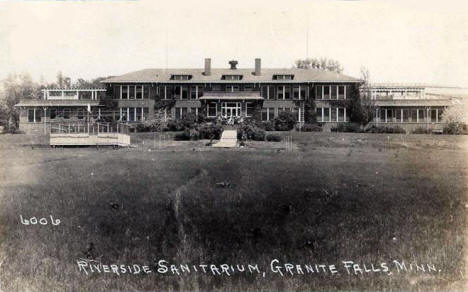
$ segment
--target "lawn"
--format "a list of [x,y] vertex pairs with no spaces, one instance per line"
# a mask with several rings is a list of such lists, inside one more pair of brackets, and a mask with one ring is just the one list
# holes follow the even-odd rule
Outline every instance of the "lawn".
[[[0,135],[0,288],[4,291],[206,291],[210,290],[243,291],[324,291],[353,290],[384,291],[450,291],[464,290],[468,167],[468,138],[463,136],[401,135],[329,133],[294,133],[281,133],[292,138],[292,148],[282,142],[252,142],[242,149],[215,149],[205,146],[207,141],[174,142],[170,137],[150,134],[133,135],[134,148],[114,150],[110,148],[59,148],[54,150],[41,145],[45,140],[22,135]],[[105,265],[147,266],[152,272],[139,274],[107,272],[91,272],[85,273],[76,262],[82,259]],[[177,266],[185,263],[193,272],[179,275],[170,271],[158,273],[160,259]],[[223,265],[233,266],[230,275],[194,272],[193,267],[201,264],[214,265],[221,271]],[[60,218],[60,225],[23,225],[19,215],[25,218]],[[259,272],[234,272],[236,265],[257,266]],[[282,275],[270,266],[275,258],[282,267]],[[303,269],[318,264],[315,270],[301,274],[296,265]],[[349,260],[358,265],[348,270]],[[338,271],[332,274],[331,264]]]

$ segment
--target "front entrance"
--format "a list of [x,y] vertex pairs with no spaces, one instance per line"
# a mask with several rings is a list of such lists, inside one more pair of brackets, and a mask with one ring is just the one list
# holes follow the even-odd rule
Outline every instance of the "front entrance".
[[240,117],[241,115],[241,102],[222,102],[221,105],[221,113],[223,118],[228,118],[226,119]]

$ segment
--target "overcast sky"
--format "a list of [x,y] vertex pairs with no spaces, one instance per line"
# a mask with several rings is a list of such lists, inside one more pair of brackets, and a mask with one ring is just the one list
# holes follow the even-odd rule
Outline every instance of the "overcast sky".
[[[45,80],[54,81],[58,70],[74,79],[80,77],[88,79],[100,76],[117,75],[146,68],[159,68],[203,67],[203,58],[211,56],[213,67],[228,67],[228,60],[237,59],[240,67],[254,67],[254,58],[261,57],[263,67],[291,67],[296,59],[308,57],[329,57],[339,60],[345,68],[345,74],[358,77],[360,66],[368,67],[373,82],[416,82],[449,85],[468,86],[468,5],[465,0],[423,1],[378,0],[358,1],[330,0],[326,1],[300,0],[277,1],[249,0],[222,1],[218,0],[176,1],[137,0],[133,1],[97,0],[39,1],[8,1],[0,0],[0,79],[12,72],[28,72],[38,81],[42,75]],[[309,35],[308,50],[307,45],[307,30]]]

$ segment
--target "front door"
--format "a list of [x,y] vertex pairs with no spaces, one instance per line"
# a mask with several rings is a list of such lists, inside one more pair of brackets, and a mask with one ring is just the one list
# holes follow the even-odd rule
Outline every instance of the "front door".
[[240,117],[241,113],[241,103],[239,102],[223,102],[221,105],[222,117],[225,118],[230,119],[228,118]]

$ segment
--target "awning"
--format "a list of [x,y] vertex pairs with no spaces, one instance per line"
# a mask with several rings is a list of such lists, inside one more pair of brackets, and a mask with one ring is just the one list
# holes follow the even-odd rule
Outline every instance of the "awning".
[[19,103],[14,106],[19,107],[57,107],[61,106],[68,107],[87,107],[89,103],[89,105],[94,107],[99,106],[99,101],[95,100],[23,100]]
[[374,102],[374,106],[389,107],[393,107],[416,106],[450,106],[455,104],[457,104],[452,101],[454,100],[446,99],[443,100],[439,99],[419,99],[407,100],[401,99],[397,100],[393,99],[395,100],[375,100]]
[[204,92],[203,96],[198,99],[203,100],[237,100],[235,101],[244,100],[263,100],[264,98],[257,92],[247,92],[243,91],[245,92]]

